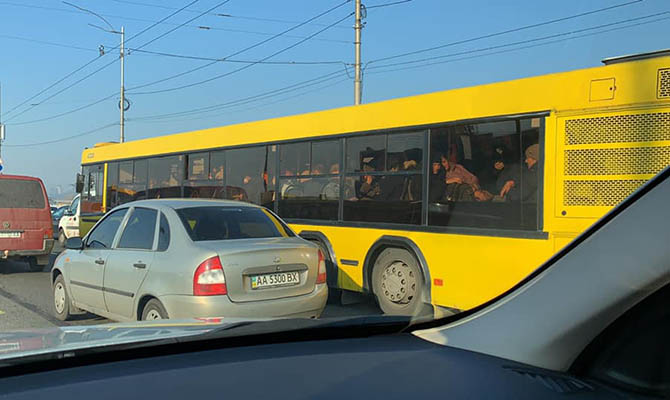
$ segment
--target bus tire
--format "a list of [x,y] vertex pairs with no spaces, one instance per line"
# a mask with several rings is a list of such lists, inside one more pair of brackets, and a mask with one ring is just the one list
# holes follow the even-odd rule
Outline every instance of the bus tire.
[[58,241],[61,246],[64,246],[67,239],[64,232],[62,228],[60,230],[59,228]]
[[379,254],[374,263],[372,274],[372,290],[380,308],[385,314],[413,316],[417,315],[423,310],[422,293],[425,289],[423,283],[423,277],[417,260],[410,251],[400,248],[386,248]]

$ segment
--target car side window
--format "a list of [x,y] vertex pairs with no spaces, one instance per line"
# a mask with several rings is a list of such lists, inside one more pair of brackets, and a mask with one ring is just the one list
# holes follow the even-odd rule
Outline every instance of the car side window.
[[71,204],[69,210],[72,215],[76,215],[77,210],[80,198],[76,198]]
[[107,249],[111,248],[116,233],[127,212],[127,209],[122,209],[113,212],[106,216],[90,233],[86,241],[86,247],[94,249]]
[[161,213],[159,229],[158,240],[158,246],[157,251],[164,251],[168,249],[170,241],[170,231],[169,224],[165,215]]
[[137,207],[132,210],[132,212],[125,227],[117,248],[152,250],[156,225],[157,210]]
[[670,329],[670,285],[666,285],[639,303],[614,322],[597,337],[586,349],[576,362],[573,368],[589,377],[627,390],[665,398],[670,396]]

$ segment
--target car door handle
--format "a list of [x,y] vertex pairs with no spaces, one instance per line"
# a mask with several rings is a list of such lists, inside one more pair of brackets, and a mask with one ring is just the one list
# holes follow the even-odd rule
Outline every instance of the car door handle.
[[104,265],[105,261],[101,258],[99,258],[95,260],[95,263],[100,265]]
[[142,269],[146,268],[146,264],[139,262],[138,263],[134,263],[133,265],[135,268]]

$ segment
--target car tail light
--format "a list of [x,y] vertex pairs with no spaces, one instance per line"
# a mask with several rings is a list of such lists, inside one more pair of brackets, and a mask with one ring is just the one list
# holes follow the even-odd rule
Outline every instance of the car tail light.
[[224,295],[228,294],[222,265],[218,256],[214,256],[206,260],[199,265],[195,271],[193,281],[193,294],[199,296]]
[[324,255],[320,249],[318,251],[318,273],[316,281],[316,284],[322,284],[326,283],[326,268],[325,259]]

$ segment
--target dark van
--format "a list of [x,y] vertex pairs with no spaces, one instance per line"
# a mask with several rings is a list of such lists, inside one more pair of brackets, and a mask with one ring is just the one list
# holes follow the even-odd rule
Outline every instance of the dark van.
[[23,176],[5,175],[0,174],[0,259],[21,259],[28,262],[31,270],[42,270],[49,261],[49,256],[54,245],[52,221],[50,208],[43,182],[39,178]]

